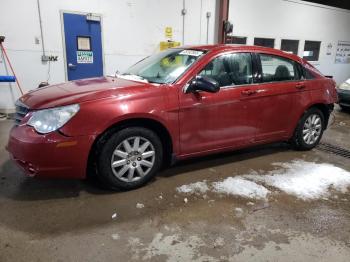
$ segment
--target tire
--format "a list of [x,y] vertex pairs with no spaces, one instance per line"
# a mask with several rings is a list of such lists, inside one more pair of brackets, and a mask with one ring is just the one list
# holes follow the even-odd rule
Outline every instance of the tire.
[[310,150],[317,146],[322,138],[323,132],[325,128],[325,118],[323,114],[319,109],[315,108],[311,108],[306,111],[299,121],[294,134],[292,141],[295,149],[300,150]]
[[157,172],[161,166],[163,155],[163,146],[158,136],[151,130],[141,127],[128,127],[110,135],[97,151],[97,170],[99,180],[107,187],[114,190],[129,190],[138,188],[146,184]]

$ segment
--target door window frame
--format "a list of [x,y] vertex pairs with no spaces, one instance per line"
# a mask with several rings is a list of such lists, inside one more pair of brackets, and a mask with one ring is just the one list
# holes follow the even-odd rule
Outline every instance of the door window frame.
[[63,49],[63,57],[65,76],[65,81],[68,81],[68,73],[66,45],[65,37],[64,22],[64,13],[68,14],[83,15],[88,16],[86,15],[91,15],[95,16],[100,17],[100,21],[99,21],[101,29],[101,39],[102,67],[102,72],[104,76],[105,74],[105,70],[106,66],[105,66],[104,45],[104,32],[103,19],[103,15],[98,13],[84,12],[74,11],[64,9],[60,10],[59,10],[61,26],[62,43]]
[[[254,53],[256,58],[257,68],[258,70],[257,79],[256,79],[258,84],[269,84],[276,83],[297,82],[304,81],[303,76],[303,72],[300,71],[300,67],[302,67],[302,65],[298,62],[294,60],[281,56],[273,54],[260,52],[256,52],[258,53]],[[296,65],[293,67],[295,71],[294,73],[296,73],[299,75],[299,79],[287,80],[279,81],[275,81],[263,82],[263,73],[261,60],[260,55],[266,55],[279,58],[283,60],[286,60],[294,63]]]
[[258,84],[254,81],[257,74],[257,68],[255,62],[254,63],[253,53],[249,51],[246,52],[242,51],[230,51],[226,52],[217,54],[210,59],[206,64],[199,68],[195,74],[195,76],[191,78],[190,79],[185,86],[186,88],[188,84],[194,80],[205,67],[215,59],[221,56],[227,55],[238,54],[242,54],[242,53],[246,54],[250,54],[251,59],[252,73],[252,78],[253,82],[248,84],[233,85],[223,86],[219,88],[221,89],[236,88],[244,86],[250,86],[256,84]]
[[[92,45],[91,36],[81,35],[80,35],[76,37],[76,41],[77,51],[92,51],[93,47]],[[79,46],[79,38],[85,38],[89,39],[89,49],[80,49]]]

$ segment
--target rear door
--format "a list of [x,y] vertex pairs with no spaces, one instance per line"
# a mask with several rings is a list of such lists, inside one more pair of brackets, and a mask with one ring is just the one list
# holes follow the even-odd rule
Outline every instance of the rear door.
[[73,80],[94,77],[98,77],[103,75],[102,43],[101,36],[101,24],[99,16],[83,15],[79,14],[63,13],[64,31],[65,39],[66,61],[67,74],[68,80]]
[[283,57],[267,54],[256,54],[257,62],[260,66],[260,74],[259,87],[254,95],[259,105],[259,109],[256,113],[259,117],[258,129],[256,136],[256,141],[274,141],[283,139],[288,137],[295,124],[295,120],[300,110],[295,108],[298,97],[301,89],[305,88],[305,83],[301,80],[300,71],[296,62]]

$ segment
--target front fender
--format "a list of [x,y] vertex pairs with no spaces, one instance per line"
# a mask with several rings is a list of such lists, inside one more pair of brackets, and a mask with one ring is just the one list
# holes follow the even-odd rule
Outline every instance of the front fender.
[[80,104],[80,111],[64,126],[60,130],[60,132],[67,136],[73,136],[92,135],[97,137],[111,127],[116,125],[121,121],[141,118],[144,119],[150,119],[156,121],[165,127],[169,133],[173,141],[173,144],[176,148],[178,133],[178,113],[176,109],[171,107],[167,97],[158,94],[158,95],[134,98],[128,97],[121,97],[96,100],[83,103]]

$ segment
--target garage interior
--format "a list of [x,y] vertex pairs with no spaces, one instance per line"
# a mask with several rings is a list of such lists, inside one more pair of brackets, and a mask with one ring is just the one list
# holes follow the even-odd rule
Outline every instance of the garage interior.
[[147,56],[172,47],[182,46],[219,44],[263,46],[282,50],[305,59],[324,75],[333,78],[338,87],[346,85],[350,91],[350,4],[346,1],[254,0],[100,0],[83,1],[54,0],[1,0],[0,33],[3,37],[0,57],[0,261],[350,261],[350,109],[336,104],[320,144],[311,151],[294,151],[288,143],[275,143],[181,161],[163,170],[145,186],[135,190],[116,192],[99,187],[92,180],[39,179],[26,176],[11,160],[6,148],[10,131],[14,124],[15,102],[24,94],[41,87],[75,80],[108,75],[115,76]]

